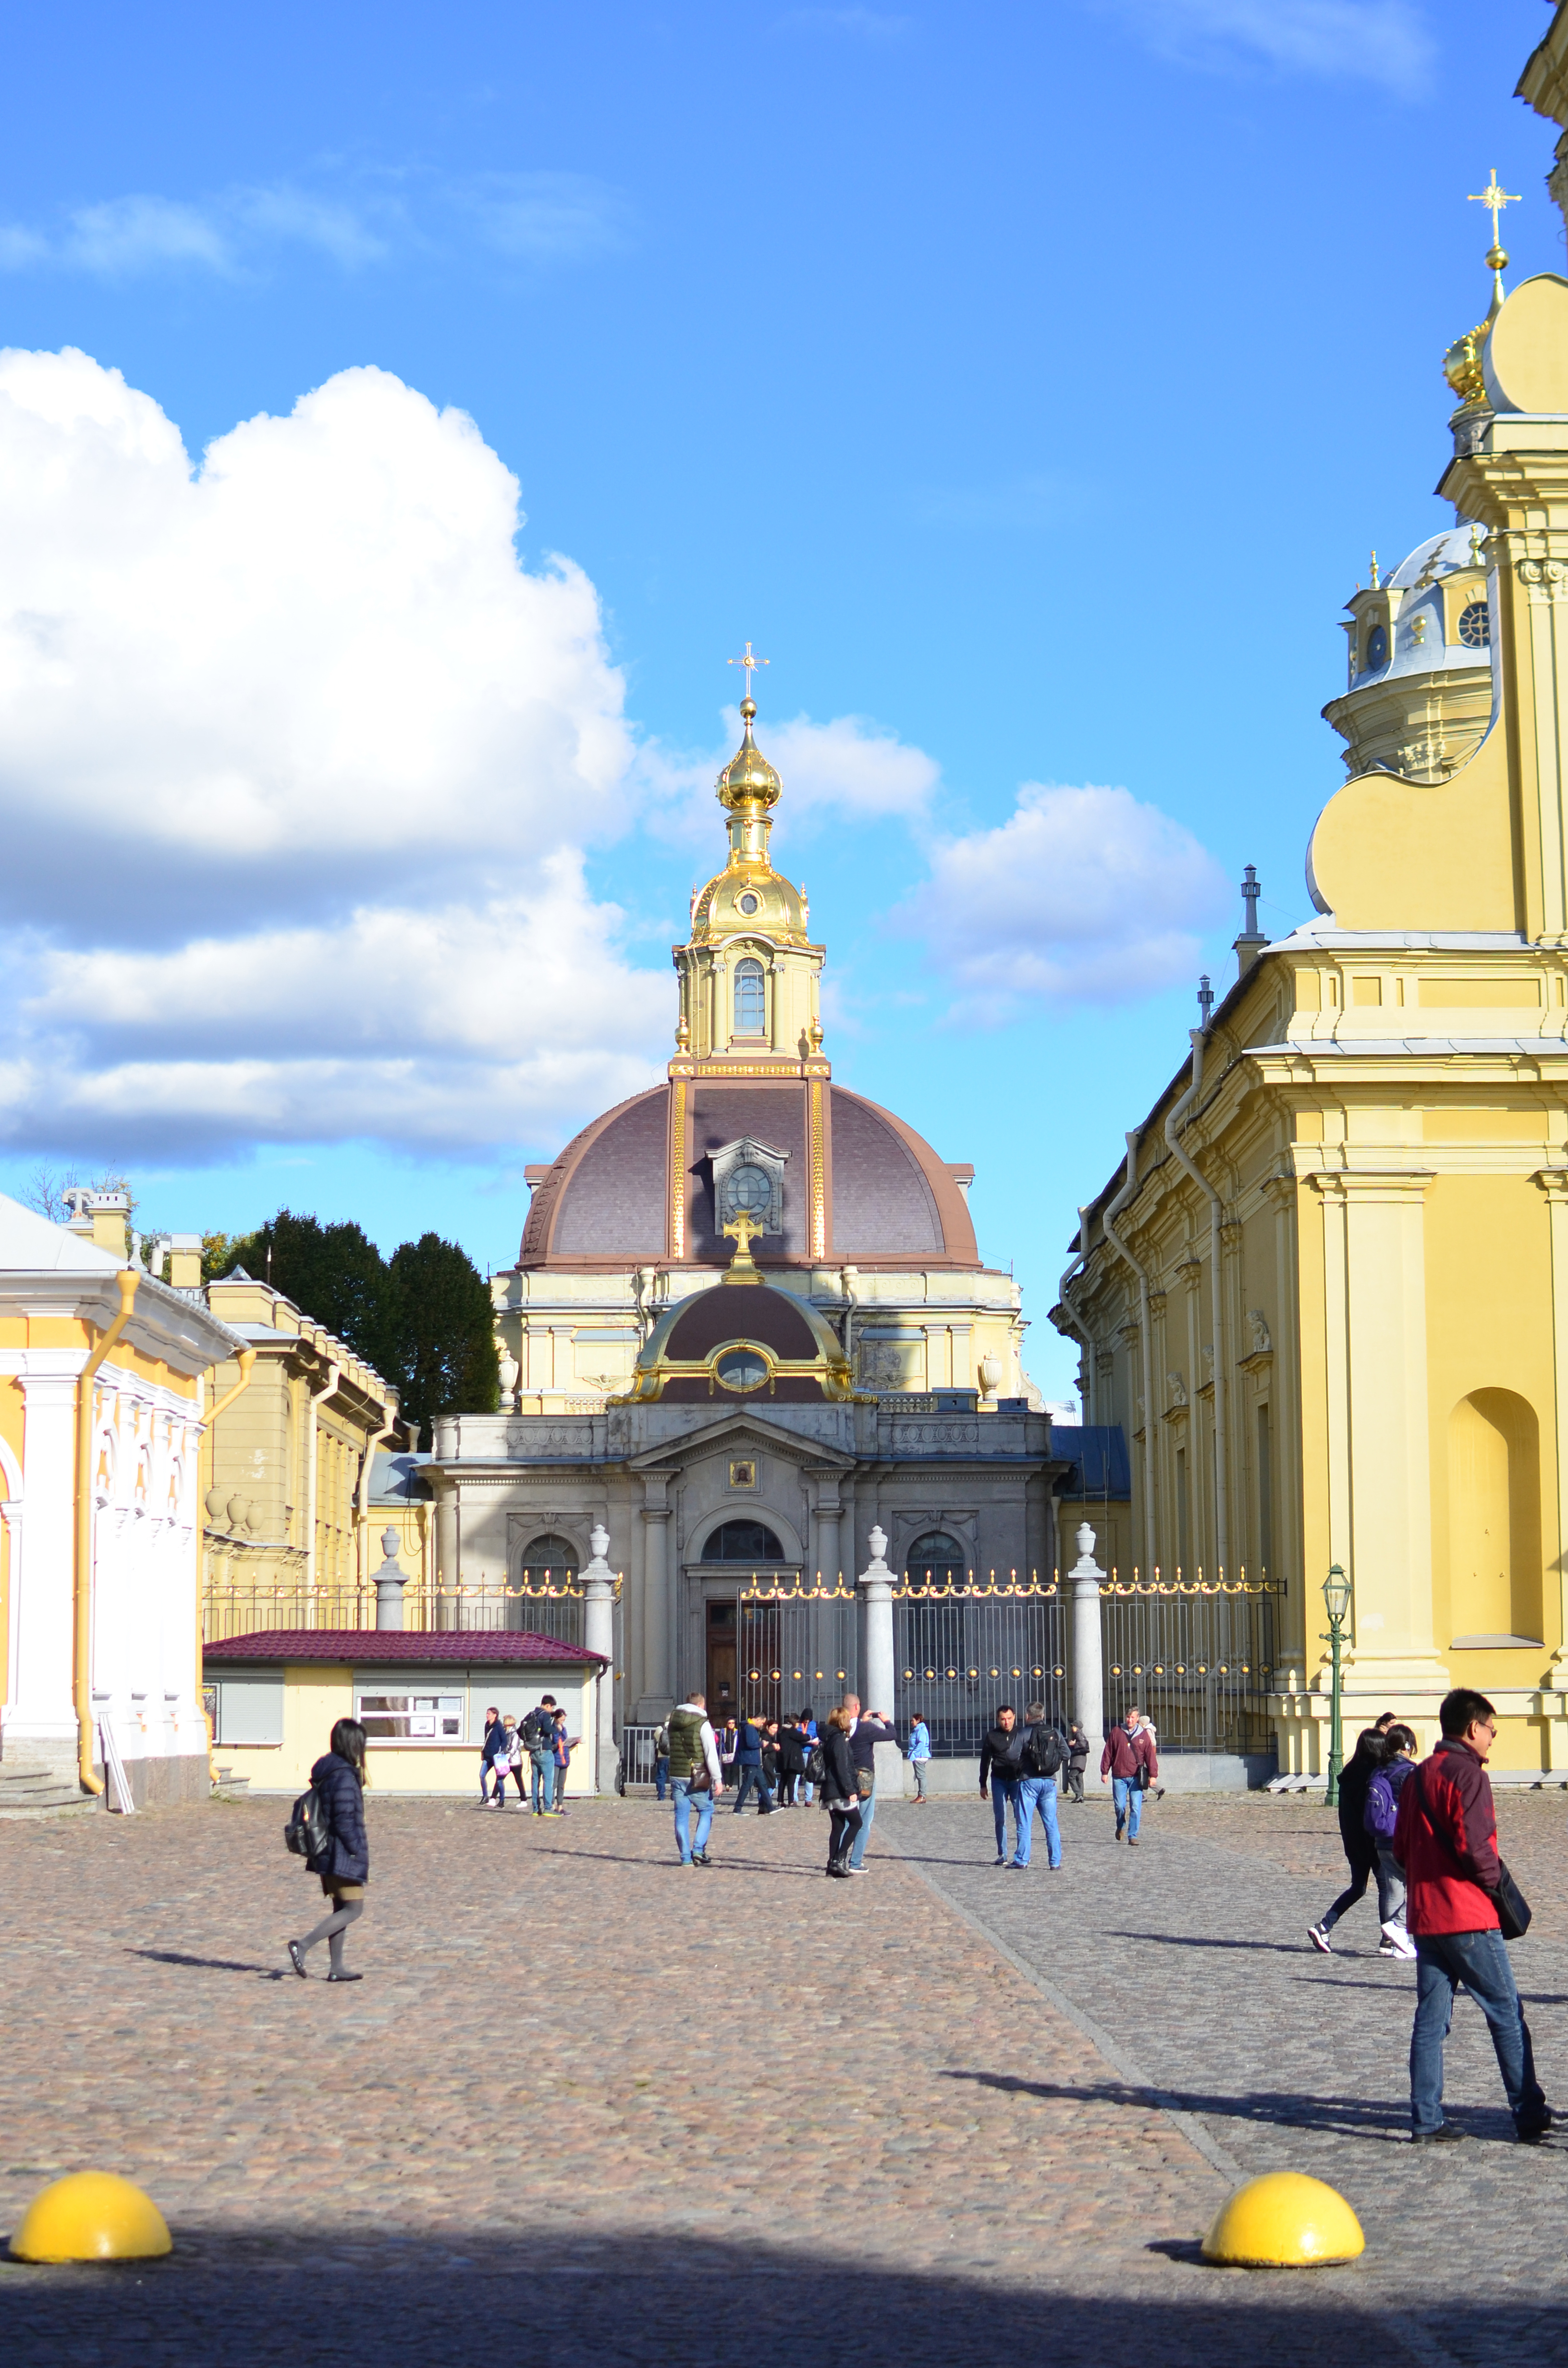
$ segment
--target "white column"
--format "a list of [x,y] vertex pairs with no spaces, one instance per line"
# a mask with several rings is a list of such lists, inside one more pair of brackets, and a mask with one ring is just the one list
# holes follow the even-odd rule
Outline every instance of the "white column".
[[615,1666],[614,1641],[614,1576],[605,1559],[609,1543],[608,1532],[598,1525],[589,1533],[593,1558],[582,1573],[585,1598],[585,1643],[588,1651],[603,1656],[606,1666],[593,1684],[595,1704],[593,1758],[597,1792],[610,1793],[614,1790],[617,1759],[613,1717]]
[[892,1588],[892,1576],[885,1560],[887,1538],[879,1526],[869,1532],[870,1563],[858,1580],[865,1610],[866,1653],[860,1690],[865,1711],[894,1716],[896,1706]]
[[812,1547],[812,1566],[805,1573],[805,1583],[811,1585],[819,1571],[825,1586],[834,1586],[839,1572],[839,1535],[840,1511],[838,1474],[816,1474]]
[[642,1664],[634,1691],[640,1713],[646,1710],[657,1717],[665,1716],[675,1704],[675,1610],[669,1566],[668,1542],[672,1510],[665,1498],[671,1473],[660,1470],[643,1474],[643,1574],[642,1612]]
[[25,1567],[13,1556],[11,1643],[7,1700],[0,1715],[4,1753],[17,1759],[74,1765],[78,1732],[73,1696],[76,1381],[85,1359],[82,1350],[24,1350],[24,1482],[28,1518]]
[[1074,1712],[1092,1748],[1104,1739],[1105,1715],[1100,1587],[1106,1576],[1095,1560],[1096,1532],[1086,1522],[1077,1530],[1078,1560],[1065,1578],[1072,1600]]

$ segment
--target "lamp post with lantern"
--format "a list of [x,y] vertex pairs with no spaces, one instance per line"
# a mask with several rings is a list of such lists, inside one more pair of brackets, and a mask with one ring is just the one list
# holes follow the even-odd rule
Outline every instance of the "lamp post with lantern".
[[1331,1644],[1331,1714],[1326,1805],[1336,1806],[1343,1763],[1342,1713],[1342,1641],[1350,1609],[1352,1586],[1340,1565],[1333,1565],[1322,1588],[1330,1626],[1325,1640]]

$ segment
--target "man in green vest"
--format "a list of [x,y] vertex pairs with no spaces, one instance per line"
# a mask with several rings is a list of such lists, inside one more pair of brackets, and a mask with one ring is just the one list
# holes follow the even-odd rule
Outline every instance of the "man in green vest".
[[[717,1743],[706,1710],[704,1693],[693,1689],[668,1719],[669,1765],[679,1864],[704,1867],[710,1863],[708,1846],[715,1803],[724,1789]],[[695,1839],[692,1834],[691,1815],[694,1805],[697,1813]]]

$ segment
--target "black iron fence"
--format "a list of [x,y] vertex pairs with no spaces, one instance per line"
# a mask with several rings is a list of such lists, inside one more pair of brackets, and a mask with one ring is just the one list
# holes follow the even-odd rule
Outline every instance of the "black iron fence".
[[1068,1687],[1061,1596],[1057,1585],[1016,1581],[1006,1585],[894,1587],[893,1599],[895,1669],[899,1689],[897,1717],[903,1722],[923,1717],[930,1731],[933,1757],[976,1757],[1000,1702],[1010,1701],[1019,1714],[1033,1701],[1044,1703],[1049,1720],[1065,1725]]
[[737,1610],[737,1667],[741,1709],[755,1719],[779,1719],[808,1707],[820,1722],[846,1691],[858,1687],[858,1596],[854,1587],[770,1587],[764,1583],[740,1594]]
[[1277,1650],[1277,1607],[1285,1587],[1267,1580],[1205,1583],[1200,1577],[1196,1582],[1109,1582],[1100,1588],[1106,1715],[1114,1720],[1136,1702],[1154,1723],[1160,1752],[1267,1753],[1275,1742],[1266,1700],[1272,1690]]

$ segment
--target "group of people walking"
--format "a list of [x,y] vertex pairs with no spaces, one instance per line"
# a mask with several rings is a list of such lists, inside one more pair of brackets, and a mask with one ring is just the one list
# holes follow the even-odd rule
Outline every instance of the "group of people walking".
[[507,1775],[514,1777],[519,1800],[528,1804],[534,1816],[561,1816],[566,1815],[564,1796],[572,1753],[582,1738],[570,1736],[567,1713],[548,1692],[520,1721],[493,1706],[487,1708],[481,1748],[480,1805],[505,1808]]
[[[858,1696],[847,1694],[820,1727],[809,1710],[783,1722],[741,1719],[716,1732],[708,1715],[704,1692],[694,1689],[673,1713],[655,1738],[660,1798],[666,1783],[673,1801],[677,1859],[680,1865],[705,1868],[712,1863],[709,1847],[715,1807],[733,1780],[736,1795],[732,1814],[741,1814],[753,1789],[758,1793],[758,1815],[769,1815],[778,1807],[807,1805],[818,1795],[829,1816],[828,1876],[843,1879],[861,1873],[875,1808],[875,1746],[896,1739],[891,1719],[864,1713]],[[724,1743],[732,1727],[735,1740],[726,1756]],[[772,1798],[776,1782],[782,1797]]]
[[1416,1734],[1390,1712],[1364,1731],[1338,1782],[1338,1815],[1351,1879],[1307,1936],[1315,1951],[1334,1954],[1331,1932],[1376,1880],[1381,1954],[1415,1962],[1416,2001],[1409,2055],[1412,2135],[1416,2144],[1457,2143],[1468,2135],[1443,2115],[1444,2048],[1459,1988],[1469,1991],[1487,2021],[1517,2135],[1522,2143],[1540,2144],[1553,2122],[1535,2070],[1533,2046],[1505,1942],[1527,1927],[1530,1914],[1497,1850],[1495,1811],[1486,1764],[1496,1739],[1497,1712],[1481,1692],[1460,1687],[1444,1697],[1439,1713],[1440,1740],[1431,1756],[1418,1765]]

